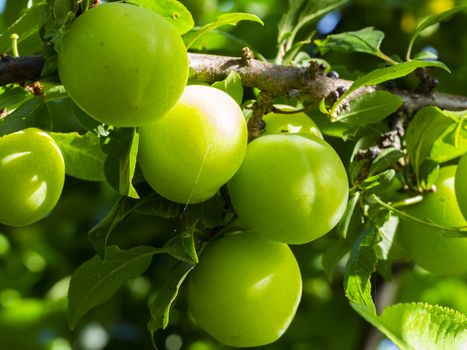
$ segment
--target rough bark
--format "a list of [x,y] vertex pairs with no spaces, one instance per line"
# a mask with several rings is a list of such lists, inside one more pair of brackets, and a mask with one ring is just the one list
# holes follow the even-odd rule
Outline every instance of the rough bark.
[[[190,66],[193,80],[207,82],[212,82],[224,79],[230,71],[235,71],[240,75],[245,86],[258,88],[272,98],[281,96],[299,99],[310,105],[316,105],[323,98],[330,99],[337,98],[339,91],[343,91],[351,85],[353,81],[332,78],[323,74],[317,66],[312,65],[308,68],[278,65],[244,57],[232,57],[194,53],[189,53]],[[45,60],[40,56],[30,56],[18,57],[2,56],[0,62],[0,85],[29,82],[39,79]],[[448,110],[467,110],[467,97],[442,93],[420,94],[402,90],[393,89],[392,92],[402,97],[408,110],[415,110],[428,105],[435,105]],[[373,91],[377,88],[369,86],[362,88],[351,94],[350,98]]]

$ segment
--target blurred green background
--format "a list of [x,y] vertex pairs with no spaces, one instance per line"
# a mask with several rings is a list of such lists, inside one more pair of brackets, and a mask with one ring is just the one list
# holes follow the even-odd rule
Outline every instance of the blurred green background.
[[[129,282],[107,303],[91,311],[72,332],[68,327],[66,294],[70,276],[77,267],[95,254],[86,233],[105,216],[117,198],[117,194],[105,184],[81,181],[68,177],[62,197],[56,208],[48,217],[33,225],[22,228],[0,227],[0,349],[51,350],[152,349],[146,323],[149,317],[147,298],[154,294],[169,273],[173,260],[156,256],[150,269],[142,276]],[[338,270],[330,284],[321,267],[321,252],[335,242],[332,232],[324,238],[310,244],[293,248],[301,267],[304,280],[304,294],[298,313],[290,328],[280,340],[264,349],[310,350],[395,349],[377,333],[352,310],[343,294],[342,269]],[[403,56],[410,37],[418,23],[428,15],[441,12],[467,1],[453,0],[356,0],[329,14],[308,30],[316,30],[316,39],[329,34],[372,26],[387,33],[381,49],[387,54]],[[193,14],[197,25],[208,23],[221,13],[238,11],[254,13],[264,20],[266,26],[246,22],[228,30],[228,35],[222,35],[218,45],[211,52],[238,56],[242,46],[247,45],[270,59],[276,55],[277,23],[287,10],[288,2],[280,0],[183,0]],[[376,276],[373,285],[381,303],[403,301],[423,301],[449,306],[467,315],[467,278],[442,278],[404,266],[389,283]],[[439,58],[449,66],[453,73],[435,72],[440,81],[439,91],[467,96],[467,37],[465,27],[466,14],[462,14],[429,30],[416,42],[415,53],[426,47],[438,54]],[[226,349],[199,329],[187,313],[183,289],[175,305],[168,328],[155,334],[159,349],[217,350]],[[126,248],[140,244],[160,246],[175,232],[178,222],[133,214],[115,230],[111,237],[112,242]],[[344,77],[350,79],[381,64],[375,58],[360,54],[331,53],[324,58]],[[39,2],[30,0],[0,0],[0,28],[2,32],[32,5]],[[79,129],[71,117],[69,100],[48,102],[48,111],[54,119],[54,131],[64,131]],[[41,46],[38,36],[34,35],[19,44],[20,55],[39,53]],[[310,44],[306,49],[311,56],[316,52]],[[9,38],[0,37],[3,42]]]

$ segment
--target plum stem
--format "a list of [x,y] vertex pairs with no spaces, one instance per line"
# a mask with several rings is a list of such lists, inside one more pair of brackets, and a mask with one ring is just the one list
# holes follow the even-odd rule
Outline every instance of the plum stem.
[[274,100],[273,96],[263,91],[259,95],[257,99],[254,103],[252,107],[253,111],[253,114],[251,118],[248,122],[248,137],[249,141],[253,141],[255,139],[260,136],[263,115],[264,115],[272,111],[273,107],[273,100]]
[[15,57],[19,57],[18,44],[19,35],[15,33],[14,33],[10,35],[11,42],[12,56]]

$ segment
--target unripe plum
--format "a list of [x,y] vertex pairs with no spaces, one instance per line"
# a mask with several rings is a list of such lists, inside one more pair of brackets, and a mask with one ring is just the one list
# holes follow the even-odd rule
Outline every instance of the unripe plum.
[[63,37],[58,58],[58,67],[60,79],[71,98],[92,117],[101,122],[117,126],[137,126],[150,123],[170,110],[182,93],[187,81],[188,71],[188,59],[185,45],[174,27],[161,16],[154,12],[137,6],[121,3],[107,3],[88,10],[73,22],[70,29]]
[[34,128],[30,128],[0,137],[0,223],[12,226],[23,226],[31,224],[41,219],[52,210],[58,201],[63,188],[65,175],[63,156],[54,140],[46,133]]
[[185,204],[202,202],[210,198],[231,178],[241,165],[246,151],[247,143],[247,127],[242,111],[233,98],[221,90],[212,87],[192,85],[187,86],[181,98],[171,111],[151,124],[140,128],[140,140],[139,163],[145,178],[152,188],[162,196],[172,201]]
[[228,185],[231,200],[242,224],[266,238],[292,244],[302,244],[314,240],[330,231],[339,221],[345,211],[349,189],[346,171],[339,157],[332,147],[323,140],[310,135],[296,134],[264,135],[249,144],[243,164]]
[[455,191],[458,204],[465,218],[467,219],[467,152],[461,158],[458,163],[455,178]]
[[257,236],[251,231],[221,238],[209,245],[200,257],[200,262],[190,275],[187,293],[189,310],[201,327],[222,343],[238,347],[248,347],[264,345],[274,342],[286,331],[294,316],[301,298],[302,284],[299,267],[295,258],[289,247],[285,244],[264,239]]
[[[308,115],[303,112],[301,112],[290,114],[272,112],[264,115],[263,119],[266,123],[266,128],[263,135],[272,134],[302,133],[308,133],[322,139],[323,137],[318,127],[312,119]],[[275,105],[275,107],[281,110],[290,112],[296,110],[294,107],[286,105]]]
[[[466,257],[467,253],[467,238],[459,238],[445,237],[442,230],[409,220],[401,220],[399,227],[399,234],[413,261],[428,271],[441,275],[457,275],[467,273]],[[457,227],[466,226],[467,222],[460,210],[456,200],[454,185],[454,179],[456,171],[456,166],[448,166],[440,169],[436,185],[436,192],[427,194],[423,201],[407,208],[406,212],[411,216],[443,226],[450,227]]]

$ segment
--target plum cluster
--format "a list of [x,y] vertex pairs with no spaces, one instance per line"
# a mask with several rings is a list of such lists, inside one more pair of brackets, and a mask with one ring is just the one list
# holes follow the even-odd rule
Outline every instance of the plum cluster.
[[[109,3],[93,8],[77,18],[63,38],[60,48],[58,63],[60,79],[72,100],[97,121],[117,127],[138,127],[140,135],[138,162],[146,181],[157,193],[171,201],[187,205],[208,200],[224,185],[243,231],[229,233],[207,245],[188,282],[187,294],[190,311],[200,326],[222,343],[242,347],[265,345],[275,341],[284,333],[295,315],[301,296],[302,284],[299,266],[288,244],[303,244],[313,241],[329,232],[342,218],[347,204],[349,189],[346,171],[339,156],[323,138],[315,123],[304,113],[281,115],[273,113],[265,116],[266,130],[261,136],[249,143],[245,116],[235,100],[223,91],[210,86],[188,85],[188,58],[185,46],[178,32],[160,15],[136,6],[120,3]],[[38,129],[27,129],[0,138],[0,223],[15,226],[28,225],[44,217],[56,204],[62,191],[65,173],[63,156],[51,137]],[[417,263],[435,272],[444,273],[447,269],[427,253],[434,247],[452,261],[449,273],[466,273],[466,265],[455,264],[467,254],[467,242],[460,251],[457,242],[447,241],[439,231],[419,228],[417,223],[408,221],[401,225],[402,238]],[[429,194],[423,203],[409,210],[416,217],[428,216],[440,225],[465,226],[465,219],[459,208],[447,205],[455,201],[454,179],[456,167],[441,168],[437,193]],[[464,155],[457,170],[456,185],[458,200],[466,216],[467,159]],[[279,106],[280,109],[291,110],[291,106]]]
[[[201,327],[223,343],[235,346],[254,346],[268,344],[281,336],[293,318],[301,296],[301,276],[296,260],[287,244],[307,243],[329,232],[343,215],[348,197],[348,183],[345,169],[337,154],[322,138],[320,131],[309,117],[300,112],[286,116],[274,114],[264,116],[268,126],[264,135],[249,144],[245,116],[235,100],[226,93],[211,86],[187,85],[188,62],[185,47],[175,30],[156,14],[131,5],[113,3],[99,6],[79,17],[64,37],[59,58],[60,78],[71,98],[92,117],[99,121],[113,125],[138,127],[140,136],[138,163],[147,182],[158,194],[174,202],[186,205],[205,201],[214,196],[225,184],[233,206],[245,231],[223,237],[210,244],[202,254],[201,261],[192,274],[188,287],[189,309]],[[290,111],[289,105],[280,107]]]

